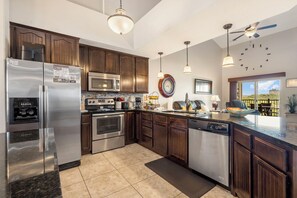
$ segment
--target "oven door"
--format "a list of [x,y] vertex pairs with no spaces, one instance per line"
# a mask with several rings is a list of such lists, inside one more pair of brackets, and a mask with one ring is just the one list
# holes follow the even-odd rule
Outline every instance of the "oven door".
[[94,73],[90,72],[88,78],[88,90],[91,91],[120,91],[120,79],[119,75],[102,74],[98,73]]
[[119,136],[124,135],[124,113],[109,113],[105,114],[94,114],[92,118],[92,134],[93,140],[97,140],[102,139]]

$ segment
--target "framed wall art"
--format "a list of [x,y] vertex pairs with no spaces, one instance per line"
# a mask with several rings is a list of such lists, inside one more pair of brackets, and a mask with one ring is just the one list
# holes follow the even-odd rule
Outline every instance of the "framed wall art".
[[212,81],[208,80],[199,79],[195,79],[194,84],[194,93],[197,94],[212,94]]

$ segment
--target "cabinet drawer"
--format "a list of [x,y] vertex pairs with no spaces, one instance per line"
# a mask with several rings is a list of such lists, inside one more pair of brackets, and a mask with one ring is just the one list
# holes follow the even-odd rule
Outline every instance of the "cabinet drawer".
[[149,137],[152,137],[152,129],[144,126],[142,128],[142,134]]
[[172,117],[170,117],[170,127],[173,127],[186,129],[187,127],[187,119]]
[[146,136],[142,136],[141,139],[140,144],[146,147],[151,149],[152,147],[152,138]]
[[152,113],[142,113],[142,119],[152,121]]
[[240,130],[241,129],[234,128],[234,140],[239,143],[243,146],[249,149],[251,149],[251,135]]
[[155,114],[154,117],[154,122],[157,123],[163,124],[167,124],[167,116],[158,114]]
[[152,121],[144,120],[142,120],[142,125],[147,127],[152,128]]
[[84,123],[90,123],[91,121],[90,115],[88,114],[84,114],[86,115],[82,115],[81,118],[81,122]]
[[271,164],[283,171],[286,172],[287,170],[288,165],[287,164],[287,151],[284,149],[272,144],[265,141],[256,137],[255,136],[254,143],[254,153]]

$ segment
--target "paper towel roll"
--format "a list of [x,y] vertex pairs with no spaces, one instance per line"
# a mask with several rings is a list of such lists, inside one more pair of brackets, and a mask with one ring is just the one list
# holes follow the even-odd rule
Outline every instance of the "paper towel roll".
[[169,99],[168,97],[167,110],[173,110],[173,99],[171,96]]

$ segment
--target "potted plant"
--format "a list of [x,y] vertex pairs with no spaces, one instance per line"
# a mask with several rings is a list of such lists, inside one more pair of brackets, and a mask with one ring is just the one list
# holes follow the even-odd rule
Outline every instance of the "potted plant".
[[289,108],[289,112],[291,113],[295,113],[296,112],[295,108],[296,110],[297,103],[297,99],[295,94],[291,95],[293,96],[288,97],[288,104],[286,104]]

